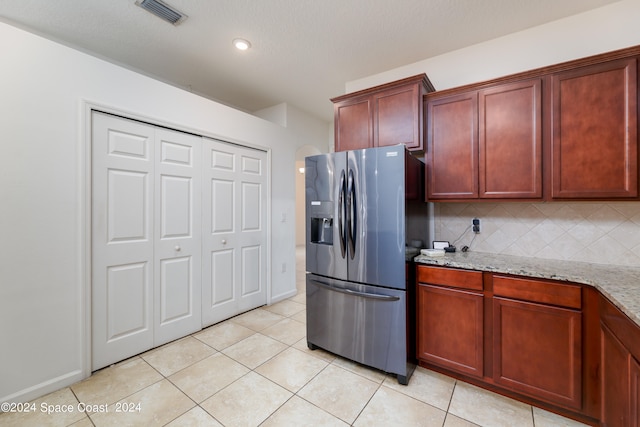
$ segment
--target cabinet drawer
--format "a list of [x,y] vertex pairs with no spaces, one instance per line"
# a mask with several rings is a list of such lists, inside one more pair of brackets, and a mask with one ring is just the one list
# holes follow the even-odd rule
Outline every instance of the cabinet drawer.
[[533,302],[562,306],[568,308],[581,309],[582,305],[581,290],[581,286],[519,278],[505,277],[493,275],[493,287],[494,295]]
[[474,290],[483,290],[483,284],[482,273],[478,271],[470,271],[447,268],[424,266],[418,266],[418,282]]

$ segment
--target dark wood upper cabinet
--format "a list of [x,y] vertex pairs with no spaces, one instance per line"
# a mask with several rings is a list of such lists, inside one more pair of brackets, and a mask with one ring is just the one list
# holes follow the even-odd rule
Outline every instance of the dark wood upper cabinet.
[[486,199],[501,200],[639,200],[638,121],[638,80],[637,63],[640,51],[639,46],[554,65],[492,80],[431,93],[424,97],[427,140],[426,200],[433,201]]
[[411,151],[420,151],[424,150],[423,131],[423,104],[422,99],[425,94],[434,90],[426,75],[422,74],[368,89],[333,98],[335,122],[335,151],[339,151],[400,144],[405,144]]
[[373,130],[371,122],[371,102],[369,98],[357,98],[343,101],[334,105],[335,121],[335,129],[336,151],[346,151],[350,150],[370,147],[371,145]]
[[427,200],[434,200],[486,198],[491,199],[542,199],[542,126],[541,109],[542,82],[540,78],[521,82],[500,84],[480,90],[470,90],[442,97],[434,94],[426,96],[427,138]]
[[638,171],[637,106],[638,98],[636,57],[585,66],[552,75],[552,137],[551,142],[552,198],[634,198],[638,196]]
[[540,78],[521,82],[500,85],[479,91],[479,198],[542,198],[542,82]]
[[434,98],[427,97],[426,107],[427,113],[427,131],[426,178],[427,200],[440,199],[460,199],[477,198],[478,194],[478,133],[477,92],[473,91],[466,93]]
[[403,144],[411,150],[423,150],[423,144],[422,127],[420,118],[422,114],[421,99],[423,92],[420,82],[416,82],[402,87],[391,89],[372,95],[374,110],[374,135],[373,146],[385,146]]

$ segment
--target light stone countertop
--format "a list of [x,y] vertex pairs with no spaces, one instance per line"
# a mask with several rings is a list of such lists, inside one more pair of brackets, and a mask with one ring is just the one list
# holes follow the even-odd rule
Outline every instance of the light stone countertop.
[[631,267],[570,261],[564,261],[476,252],[447,253],[444,257],[431,257],[423,255],[419,255],[414,258],[414,263],[452,267],[464,269],[501,273],[529,277],[558,280],[590,285],[598,290],[640,327],[640,267]]

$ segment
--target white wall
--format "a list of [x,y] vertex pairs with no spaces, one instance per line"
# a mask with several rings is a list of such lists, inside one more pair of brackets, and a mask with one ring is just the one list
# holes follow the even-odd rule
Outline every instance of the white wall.
[[[294,176],[295,152],[302,130],[292,131],[133,72],[0,22],[0,48],[2,63],[0,72],[0,401],[25,401],[79,380],[87,374],[87,330],[90,326],[85,308],[88,297],[86,229],[88,222],[86,192],[87,116],[85,112],[86,102],[98,104],[206,135],[271,149],[272,168],[270,224],[271,228],[271,299],[274,301],[295,294],[295,195]],[[283,262],[290,266],[285,273],[280,272]],[[283,214],[292,221],[281,222]]]
[[294,170],[296,202],[295,207],[295,241],[297,246],[305,245],[305,187],[304,174],[299,172],[299,168],[304,168],[304,160],[306,156],[333,151],[334,143],[334,130],[333,123],[328,123],[315,118],[300,110],[285,103],[254,112],[258,116],[287,128],[294,133],[297,143],[296,161]]

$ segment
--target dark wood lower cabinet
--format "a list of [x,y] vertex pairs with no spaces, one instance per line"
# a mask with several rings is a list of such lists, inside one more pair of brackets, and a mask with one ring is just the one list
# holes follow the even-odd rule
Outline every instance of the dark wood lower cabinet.
[[419,364],[491,390],[595,426],[620,427],[640,427],[640,326],[594,288],[561,281],[530,278],[444,267],[418,265],[416,273],[416,353]]
[[582,373],[581,311],[546,305],[501,298],[493,298],[493,376],[495,383],[548,402],[580,410],[582,401],[582,388],[581,379]]
[[417,297],[418,305],[418,358],[472,376],[483,377],[483,294],[464,290],[447,288],[425,284],[419,284]]
[[601,362],[602,366],[601,383],[601,399],[602,403],[600,419],[603,426],[614,427],[640,427],[640,365],[637,358],[640,347],[640,329],[609,303],[603,299],[601,306]]
[[612,427],[623,427],[630,426],[630,398],[629,352],[615,337],[607,327],[603,326],[601,331],[602,367],[602,389],[603,401],[601,419],[604,425]]
[[[599,320],[599,298],[597,293],[576,284],[551,280],[528,278],[446,267],[417,265],[416,284],[416,353],[419,364],[479,386],[592,425],[598,425],[601,409],[600,383],[601,379]],[[637,387],[640,382],[636,381],[630,388]]]

